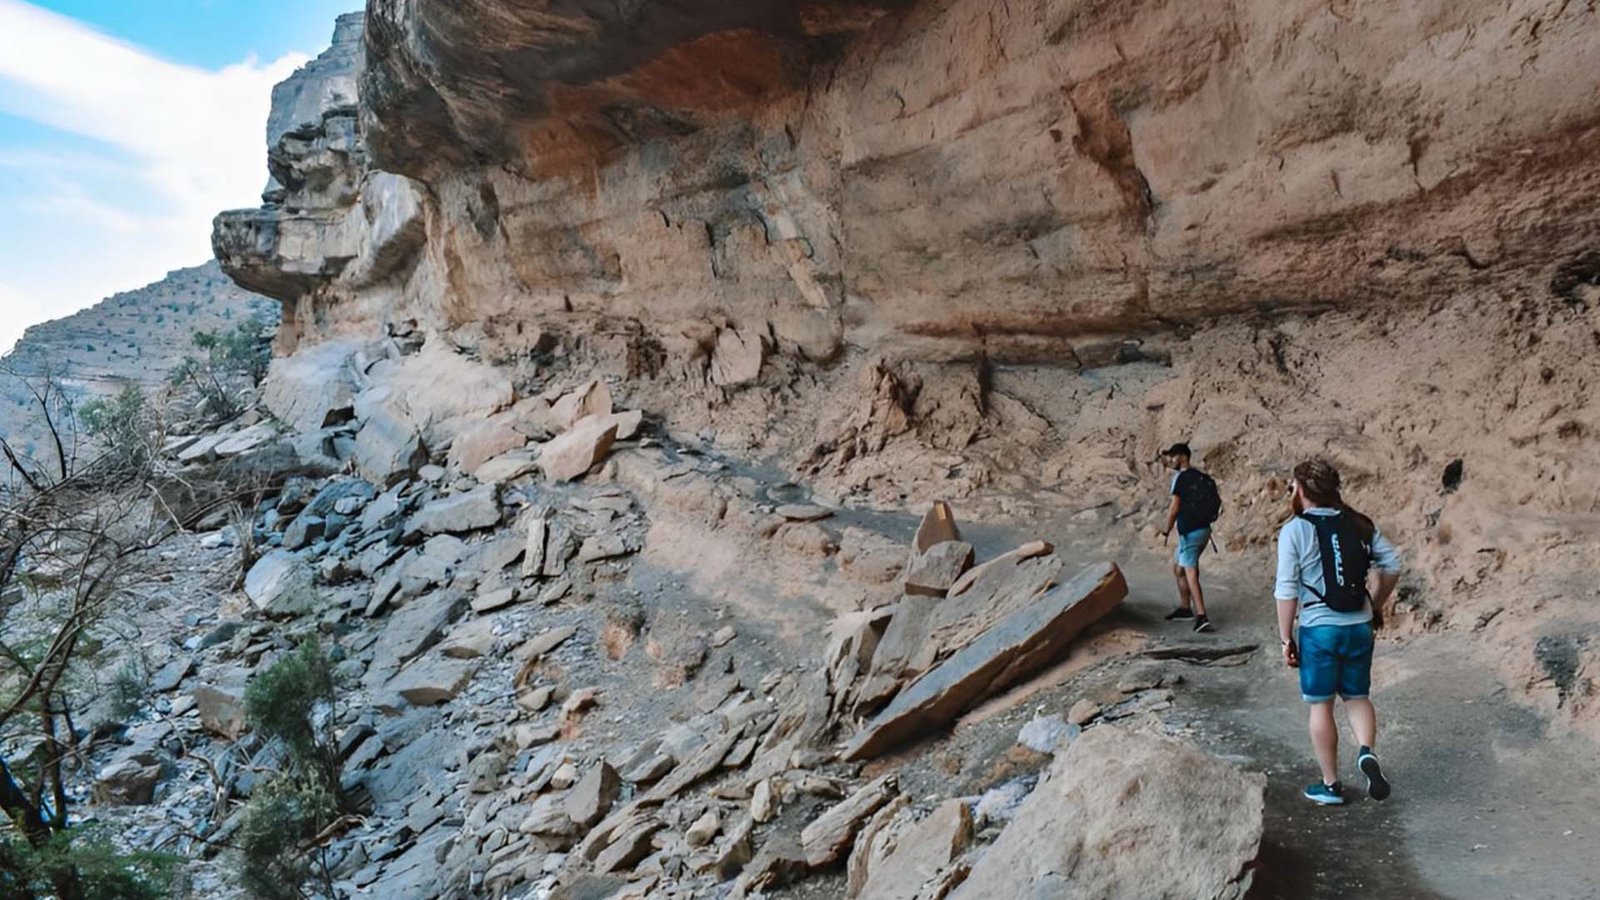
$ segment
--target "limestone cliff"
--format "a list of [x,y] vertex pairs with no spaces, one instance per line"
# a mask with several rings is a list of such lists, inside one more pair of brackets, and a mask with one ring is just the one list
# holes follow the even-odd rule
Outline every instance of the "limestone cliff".
[[[219,223],[219,251],[242,278],[288,300],[312,304],[305,328],[322,333],[343,322],[418,316],[447,328],[478,320],[530,324],[571,310],[641,320],[659,330],[715,314],[771,330],[779,345],[826,357],[844,343],[950,355],[983,350],[1057,359],[1082,335],[1150,329],[1241,311],[1426,301],[1442,291],[1527,275],[1560,295],[1596,278],[1600,164],[1584,149],[1600,126],[1600,16],[1591,5],[1555,2],[1381,3],[943,2],[778,2],[632,6],[571,0],[534,11],[510,0],[441,4],[376,0],[368,10],[363,69],[352,20],[342,21],[335,46],[283,91],[302,121],[271,128],[273,172],[285,188],[262,214],[231,214]],[[403,230],[419,227],[408,183],[385,171],[426,184],[427,238],[392,246],[378,220],[396,203]],[[360,134],[347,84],[360,77]]]
[[[269,136],[273,185],[264,208],[219,216],[214,243],[228,273],[287,306],[283,343],[418,332],[506,367],[522,400],[608,376],[620,399],[663,419],[669,435],[777,457],[831,494],[889,506],[953,495],[992,516],[1110,507],[1114,524],[1162,499],[1148,460],[1155,446],[1190,436],[1226,488],[1230,545],[1245,551],[1271,543],[1286,469],[1309,454],[1331,455],[1350,476],[1351,491],[1420,562],[1395,613],[1412,628],[1488,631],[1502,671],[1553,710],[1591,713],[1597,615],[1587,607],[1600,500],[1581,467],[1600,425],[1588,397],[1600,374],[1600,156],[1600,8],[1561,0],[1390,3],[1113,0],[864,0],[674,4],[371,1],[362,35],[344,18],[332,49],[280,90]],[[1502,616],[1506,595],[1552,597],[1540,617]],[[425,427],[399,426],[407,451]]]

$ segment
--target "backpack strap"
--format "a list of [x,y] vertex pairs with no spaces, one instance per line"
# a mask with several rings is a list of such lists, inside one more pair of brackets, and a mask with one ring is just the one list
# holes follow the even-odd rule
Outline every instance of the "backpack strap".
[[[1308,583],[1302,580],[1301,585],[1318,599],[1305,604],[1307,608],[1318,605],[1326,605],[1326,594],[1318,591]],[[1314,530],[1314,537],[1317,530],[1317,524],[1314,518],[1304,512],[1296,513],[1296,518],[1307,522]],[[1324,561],[1324,577],[1326,580],[1326,565]],[[1320,539],[1318,539],[1319,547],[1319,558],[1320,556]]]

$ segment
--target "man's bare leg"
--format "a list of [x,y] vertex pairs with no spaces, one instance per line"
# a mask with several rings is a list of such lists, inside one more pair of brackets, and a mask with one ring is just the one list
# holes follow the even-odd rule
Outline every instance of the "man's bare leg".
[[1377,724],[1374,706],[1369,698],[1345,699],[1344,705],[1348,720],[1359,745],[1369,748],[1375,747]]
[[1313,747],[1322,775],[1324,783],[1331,785],[1338,781],[1337,759],[1338,741],[1338,732],[1333,713],[1333,701],[1330,700],[1309,704],[1309,731]]
[[1206,612],[1203,593],[1200,583],[1198,566],[1182,568],[1182,579],[1180,583],[1184,589],[1179,592],[1193,602],[1193,608],[1197,616],[1205,616]]
[[1191,594],[1186,572],[1187,571],[1174,562],[1172,568],[1176,581],[1179,598],[1179,607],[1183,609],[1192,609]]
[[1375,743],[1377,727],[1375,708],[1369,698],[1345,700],[1346,713],[1360,746],[1357,763],[1359,769],[1367,780],[1369,796],[1376,800],[1386,800],[1391,792],[1391,786],[1383,774],[1373,749]]

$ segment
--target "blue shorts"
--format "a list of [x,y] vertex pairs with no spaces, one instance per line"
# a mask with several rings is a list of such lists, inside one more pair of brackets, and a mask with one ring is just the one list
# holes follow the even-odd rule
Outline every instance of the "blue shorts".
[[1345,700],[1367,698],[1370,692],[1374,639],[1374,633],[1370,622],[1350,625],[1324,625],[1299,628],[1300,683],[1303,699],[1309,703],[1330,702],[1336,694]]
[[1182,568],[1193,568],[1198,566],[1199,557],[1206,548],[1210,538],[1210,528],[1203,528],[1180,535],[1175,555],[1175,563]]

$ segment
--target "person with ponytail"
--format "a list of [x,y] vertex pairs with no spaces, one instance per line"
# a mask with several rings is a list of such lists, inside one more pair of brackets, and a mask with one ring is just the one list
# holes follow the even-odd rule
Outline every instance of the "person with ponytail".
[[[1338,731],[1333,710],[1334,696],[1340,696],[1359,747],[1355,765],[1366,779],[1368,795],[1377,801],[1387,798],[1392,791],[1375,754],[1377,719],[1370,696],[1375,611],[1381,609],[1397,584],[1401,565],[1398,553],[1371,519],[1348,506],[1342,498],[1340,472],[1330,463],[1319,458],[1295,466],[1289,492],[1291,519],[1280,529],[1275,593],[1280,641],[1286,666],[1298,669],[1302,697],[1309,707],[1309,733],[1322,778],[1304,789],[1304,797],[1322,805],[1339,805],[1345,801],[1338,771]],[[1376,569],[1376,592],[1369,589],[1369,573]]]

